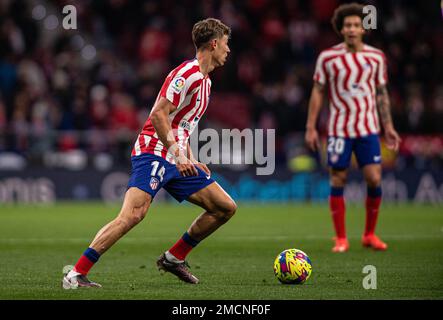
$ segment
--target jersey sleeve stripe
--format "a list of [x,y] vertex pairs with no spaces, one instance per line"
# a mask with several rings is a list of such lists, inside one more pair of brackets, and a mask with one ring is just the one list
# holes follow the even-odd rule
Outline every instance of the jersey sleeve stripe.
[[375,74],[376,86],[382,85],[386,84],[387,80],[387,74],[385,65],[383,57],[380,55],[369,55],[368,58],[376,63],[377,67],[376,69],[377,71]]
[[177,93],[173,93],[173,100],[172,102],[175,107],[178,107],[180,102],[181,95]]
[[336,52],[341,50],[342,52],[343,48],[332,48],[327,50],[326,50],[321,53],[318,59],[318,68],[315,73],[314,77],[314,81],[315,81],[323,85],[325,84],[328,79],[328,75],[327,71],[326,64],[333,59],[343,54],[343,52],[339,53]]

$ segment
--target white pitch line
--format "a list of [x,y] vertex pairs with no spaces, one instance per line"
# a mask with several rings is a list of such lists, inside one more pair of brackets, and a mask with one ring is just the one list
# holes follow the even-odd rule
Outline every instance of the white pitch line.
[[[292,236],[218,236],[217,238],[213,238],[213,241],[272,241],[295,240],[298,242],[302,240],[331,240],[333,236],[321,236],[311,235],[299,236],[296,235]],[[0,238],[0,243],[7,244],[43,243],[53,244],[54,243],[88,243],[93,239],[89,238]],[[119,242],[138,243],[149,243],[156,242],[175,241],[178,237],[142,237],[138,238],[128,237],[120,240]],[[382,239],[391,240],[409,240],[432,239],[443,239],[443,235],[421,235],[417,236],[411,235],[406,235],[383,235]],[[354,240],[359,240],[361,236],[351,236],[347,239]]]

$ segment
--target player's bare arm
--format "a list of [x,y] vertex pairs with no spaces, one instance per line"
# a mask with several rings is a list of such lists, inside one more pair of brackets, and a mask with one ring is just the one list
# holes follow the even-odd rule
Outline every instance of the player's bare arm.
[[401,139],[398,134],[394,128],[391,114],[390,101],[388,91],[386,85],[382,85],[377,87],[377,104],[381,121],[383,125],[385,132],[385,137],[388,147],[396,152],[398,150]]
[[319,140],[318,133],[316,129],[316,124],[319,113],[323,104],[323,100],[324,86],[318,82],[315,82],[312,90],[309,105],[308,115],[306,127],[305,141],[307,145],[310,149],[314,151],[318,150],[319,146]]
[[168,116],[176,109],[174,105],[168,100],[162,97],[161,97],[155,105],[152,110],[151,115],[151,120],[154,127],[159,138],[164,145],[175,157],[176,162],[178,171],[184,176],[194,176],[199,174],[196,169],[189,159],[187,158],[185,154],[179,147],[175,139],[173,134],[171,125],[168,120]]

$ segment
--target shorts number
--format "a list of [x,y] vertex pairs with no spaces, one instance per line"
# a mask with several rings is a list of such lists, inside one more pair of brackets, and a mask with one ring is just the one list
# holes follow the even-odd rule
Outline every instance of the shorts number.
[[158,171],[159,163],[158,161],[153,161],[151,164],[153,167],[151,171],[151,176],[154,176],[158,175],[158,178],[159,176],[161,182],[163,181],[163,177],[165,172],[165,168],[163,165]]
[[343,138],[339,138],[331,137],[328,140],[328,145],[327,149],[328,153],[331,153],[342,154],[344,150],[345,145],[345,141]]

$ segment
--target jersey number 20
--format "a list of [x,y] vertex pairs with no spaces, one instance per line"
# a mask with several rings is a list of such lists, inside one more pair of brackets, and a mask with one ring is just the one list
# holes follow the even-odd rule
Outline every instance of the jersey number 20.
[[328,141],[328,145],[327,149],[328,153],[342,154],[344,150],[345,145],[345,141],[343,138],[329,137]]

